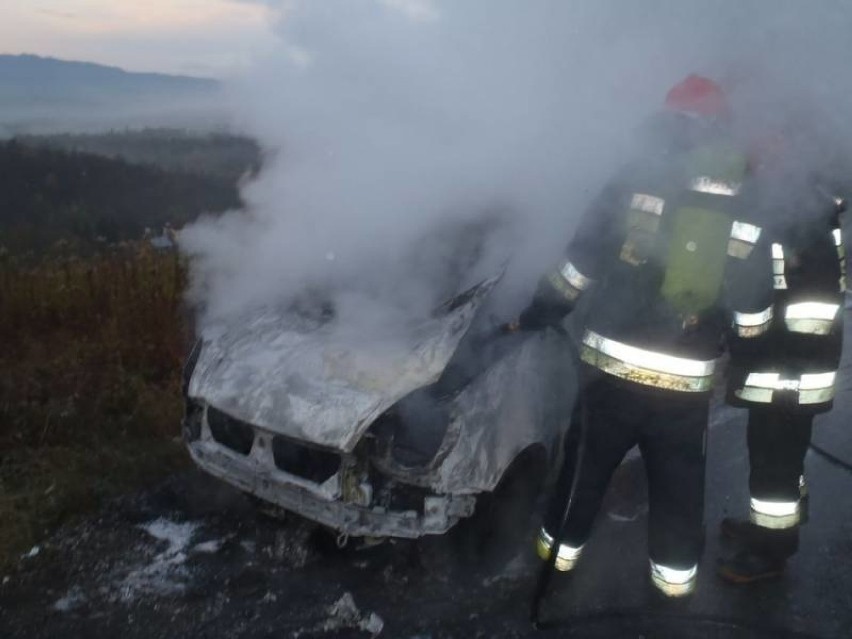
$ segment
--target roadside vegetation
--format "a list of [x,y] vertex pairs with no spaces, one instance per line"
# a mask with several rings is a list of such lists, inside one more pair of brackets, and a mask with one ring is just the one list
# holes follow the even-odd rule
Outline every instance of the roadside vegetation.
[[[240,205],[236,180],[203,173],[173,172],[116,159],[8,142],[0,145],[0,311],[0,568],[8,566],[58,526],[95,510],[109,498],[158,481],[189,463],[179,438],[182,403],[180,390],[182,361],[190,339],[190,316],[184,302],[186,268],[171,241],[151,243],[151,238],[174,240],[172,232],[201,213],[215,213]],[[155,148],[168,156],[169,142],[159,138],[153,142],[141,136],[143,153]],[[180,139],[177,149],[187,149],[188,141]]]
[[26,551],[59,524],[100,505],[104,499],[157,480],[186,463],[178,438],[181,413],[180,366],[188,338],[183,303],[184,269],[176,252],[155,252],[145,241],[112,247],[84,258],[64,252],[61,246],[34,262],[5,255],[0,262],[0,424],[0,565]]

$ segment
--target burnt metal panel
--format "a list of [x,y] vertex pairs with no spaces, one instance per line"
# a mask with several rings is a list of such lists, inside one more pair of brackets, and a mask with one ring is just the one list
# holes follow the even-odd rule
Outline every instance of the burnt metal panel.
[[440,376],[472,322],[477,311],[500,277],[494,277],[477,286],[461,305],[379,341],[341,333],[330,323],[312,322],[300,316],[264,311],[237,325],[208,329],[204,335],[204,343],[189,385],[188,397],[203,400],[237,419],[294,439],[351,452],[365,431],[375,419],[396,402],[418,388],[434,383]]

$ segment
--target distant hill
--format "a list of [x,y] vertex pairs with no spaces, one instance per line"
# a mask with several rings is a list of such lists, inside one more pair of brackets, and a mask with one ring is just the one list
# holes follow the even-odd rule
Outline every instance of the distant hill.
[[217,101],[220,87],[216,80],[151,73],[133,73],[114,67],[84,62],[68,61],[29,55],[0,55],[0,135],[43,130],[61,130],[65,128],[100,128],[134,124],[159,125],[169,123],[169,118],[183,118],[190,121],[197,117],[199,111],[209,111]]
[[167,96],[172,97],[192,97],[210,95],[218,90],[218,83],[214,80],[149,73],[130,73],[119,68],[84,62],[67,61],[30,55],[0,55],[0,105],[30,105],[35,102],[48,104],[73,103],[83,105],[93,105],[105,100],[131,100],[141,97]]

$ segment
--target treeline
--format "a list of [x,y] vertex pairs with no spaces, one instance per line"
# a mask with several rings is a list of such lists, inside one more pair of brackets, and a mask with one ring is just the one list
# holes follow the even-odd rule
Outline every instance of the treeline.
[[249,138],[223,133],[214,133],[199,135],[176,129],[149,128],[140,130],[113,131],[99,134],[62,134],[21,136],[17,138],[21,143],[31,146],[53,148],[71,152],[81,152],[122,159],[132,163],[145,164],[171,171],[209,175],[235,182],[246,174],[254,174],[260,169],[261,151],[257,143]]
[[60,150],[45,146],[34,146],[14,140],[0,144],[0,252],[21,253],[30,250],[40,250],[60,240],[83,245],[94,242],[111,243],[140,237],[147,227],[159,231],[167,222],[178,228],[206,212],[215,213],[242,206],[235,178],[184,171],[171,171],[89,153]]

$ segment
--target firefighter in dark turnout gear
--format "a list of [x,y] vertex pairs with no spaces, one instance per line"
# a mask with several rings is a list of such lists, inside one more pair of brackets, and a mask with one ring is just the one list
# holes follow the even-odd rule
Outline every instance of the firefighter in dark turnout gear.
[[[588,537],[610,477],[629,449],[638,444],[646,464],[650,501],[649,546],[651,582],[665,595],[677,597],[692,593],[703,543],[705,444],[709,400],[720,343],[734,309],[745,319],[764,312],[772,299],[768,249],[759,227],[742,218],[739,194],[745,177],[746,158],[726,141],[713,117],[723,115],[724,97],[714,82],[692,75],[670,92],[667,103],[676,139],[628,168],[607,188],[583,218],[561,265],[542,280],[531,304],[521,315],[518,328],[532,330],[559,322],[582,296],[589,307],[581,348],[581,389],[573,419],[586,423],[585,455],[577,479],[576,490],[556,557],[556,569],[572,570]],[[547,558],[565,509],[573,473],[578,429],[573,424],[565,445],[565,461],[537,542],[539,554]]]
[[782,575],[787,559],[797,552],[805,496],[804,459],[810,442],[814,415],[831,410],[842,346],[843,297],[845,288],[845,258],[839,221],[846,204],[810,179],[796,175],[802,171],[796,167],[786,167],[776,151],[756,166],[758,194],[764,229],[771,241],[775,292],[769,328],[764,335],[744,339],[733,335],[727,390],[728,403],[749,409],[747,431],[750,468],[750,520],[724,519],[721,526],[723,535],[741,542],[741,549],[719,564],[719,575],[732,583],[747,583]]

